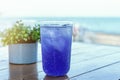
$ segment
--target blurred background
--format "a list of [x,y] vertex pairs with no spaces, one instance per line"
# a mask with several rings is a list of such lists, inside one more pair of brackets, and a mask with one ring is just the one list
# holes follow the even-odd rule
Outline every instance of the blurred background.
[[10,27],[12,27],[13,24],[18,20],[23,20],[24,23],[28,25],[34,25],[39,23],[39,25],[41,21],[46,21],[46,20],[50,21],[51,20],[56,21],[54,20],[59,21],[72,21],[73,23],[73,42],[78,42],[95,43],[109,45],[114,45],[119,46],[120,44],[120,18],[118,17],[91,17],[85,18],[87,17],[25,17],[19,18],[15,17],[17,18],[1,18],[0,21],[0,29],[1,35],[2,37],[2,32],[4,32],[4,30]]
[[25,24],[32,25],[39,23],[40,25],[40,21],[52,20],[64,21],[71,21],[74,23],[73,30],[73,42],[82,42],[98,44],[111,45],[119,46],[120,44],[120,11],[119,6],[120,8],[120,2],[116,0],[58,0],[49,0],[51,1],[45,0],[13,0],[7,1],[9,0],[5,0],[0,2],[0,35],[2,35],[2,31],[10,27],[18,20],[22,20]]

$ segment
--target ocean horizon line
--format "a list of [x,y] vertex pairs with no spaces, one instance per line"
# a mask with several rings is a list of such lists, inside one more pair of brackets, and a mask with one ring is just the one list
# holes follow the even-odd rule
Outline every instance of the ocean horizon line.
[[45,21],[50,21],[48,20],[56,21],[54,20],[58,21],[60,20],[61,21],[73,21],[75,23],[79,24],[80,26],[81,27],[89,30],[92,31],[104,32],[109,33],[120,34],[120,26],[119,28],[120,24],[120,17],[67,17],[69,16],[65,17],[55,17],[51,16],[47,17],[42,17],[38,16],[40,17],[7,17],[1,18],[0,16],[0,28],[2,25],[2,28],[0,29],[11,26],[11,24],[15,23],[17,20],[22,20],[26,22],[26,23],[32,25],[30,24],[35,24],[36,22]]

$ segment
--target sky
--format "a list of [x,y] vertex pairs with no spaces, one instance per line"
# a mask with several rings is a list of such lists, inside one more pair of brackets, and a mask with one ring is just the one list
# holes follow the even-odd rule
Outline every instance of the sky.
[[78,17],[76,16],[89,17],[94,16],[94,17],[98,16],[96,17],[107,17],[112,16],[116,17],[120,17],[120,1],[118,0],[0,0],[0,18],[1,16],[4,17],[16,17],[20,16],[33,17],[41,16],[45,17],[52,16],[67,16]]

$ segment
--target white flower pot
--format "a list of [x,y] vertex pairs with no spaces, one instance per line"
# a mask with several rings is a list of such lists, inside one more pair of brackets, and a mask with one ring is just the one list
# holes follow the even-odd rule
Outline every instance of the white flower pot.
[[9,62],[15,64],[29,64],[37,62],[37,43],[27,43],[23,44],[15,44],[9,45]]

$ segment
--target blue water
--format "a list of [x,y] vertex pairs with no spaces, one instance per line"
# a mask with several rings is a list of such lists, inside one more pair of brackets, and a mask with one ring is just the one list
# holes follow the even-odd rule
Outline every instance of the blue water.
[[56,21],[54,20],[59,20],[64,21],[62,20],[67,21],[65,20],[69,21],[73,21],[75,23],[79,23],[81,27],[86,28],[88,30],[92,31],[101,32],[113,34],[120,34],[120,17],[23,17],[19,18],[0,18],[0,27],[3,27],[0,29],[4,28],[3,29],[7,27],[10,27],[12,23],[13,24],[16,20],[20,20],[20,19],[25,21],[26,23],[31,25],[35,23],[40,23],[40,21],[52,20]]
[[42,54],[42,58],[43,68],[46,74],[50,76],[62,76],[67,75],[65,74],[69,71],[70,67],[70,62],[71,50],[72,34],[72,27],[67,25],[65,26],[56,25],[57,27],[56,29],[55,25],[44,25],[44,27],[41,27],[41,40]]

